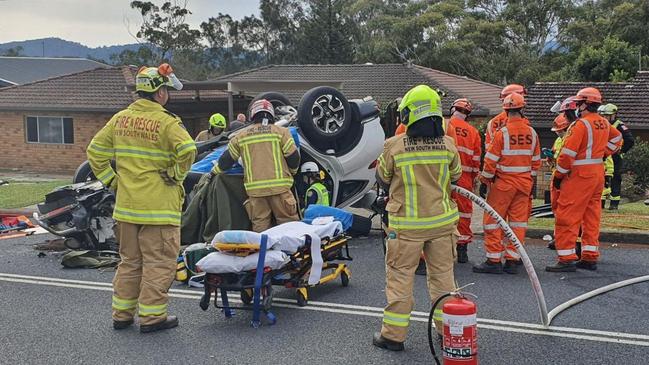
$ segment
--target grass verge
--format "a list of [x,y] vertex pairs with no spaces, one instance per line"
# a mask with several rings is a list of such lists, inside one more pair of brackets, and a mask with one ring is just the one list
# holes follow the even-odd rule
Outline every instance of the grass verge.
[[66,180],[53,180],[55,181],[37,182],[10,182],[9,184],[0,186],[0,209],[9,209],[26,207],[38,203],[43,202],[46,194],[50,192],[57,187],[70,184],[70,181]]

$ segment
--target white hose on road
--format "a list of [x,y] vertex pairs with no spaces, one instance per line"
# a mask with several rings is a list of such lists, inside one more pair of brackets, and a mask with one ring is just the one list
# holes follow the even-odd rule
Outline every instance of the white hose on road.
[[550,322],[548,316],[547,306],[542,288],[537,275],[531,262],[523,246],[507,223],[492,207],[487,204],[485,200],[472,193],[472,192],[456,185],[452,185],[452,190],[456,193],[470,200],[479,206],[488,214],[497,221],[497,223],[503,230],[506,236],[516,248],[519,253],[532,285],[537,301],[541,317],[541,321],[544,326],[549,326]]
[[591,291],[581,295],[566,302],[558,306],[549,312],[548,317],[548,326],[554,318],[561,312],[576,304],[578,304],[584,301],[601,294],[630,285],[642,282],[649,281],[649,275],[646,275],[622,281],[605,286]]

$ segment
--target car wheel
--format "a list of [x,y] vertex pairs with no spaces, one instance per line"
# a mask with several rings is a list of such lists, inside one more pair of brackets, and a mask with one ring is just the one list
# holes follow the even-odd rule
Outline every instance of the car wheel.
[[96,178],[92,170],[88,161],[84,161],[77,169],[74,174],[73,183],[80,183],[89,181],[96,180]]
[[288,97],[281,93],[272,91],[270,92],[264,92],[256,95],[250,102],[247,109],[246,113],[246,117],[249,118],[250,114],[250,106],[256,101],[264,99],[267,100],[276,108],[284,106],[292,106],[292,104],[288,98]]
[[336,145],[336,141],[346,134],[351,129],[352,116],[350,104],[342,93],[336,89],[331,87],[316,87],[306,92],[300,102],[298,109],[298,124],[302,132],[309,141],[321,148],[330,148]]

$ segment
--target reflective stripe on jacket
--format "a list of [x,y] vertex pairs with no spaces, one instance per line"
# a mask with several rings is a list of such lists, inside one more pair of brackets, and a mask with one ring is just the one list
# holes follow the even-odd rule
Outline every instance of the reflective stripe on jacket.
[[488,122],[485,133],[485,150],[488,150],[497,131],[506,125],[507,119],[507,112],[503,111],[497,115]]
[[504,181],[525,191],[531,189],[533,182],[532,178],[540,167],[541,163],[540,158],[540,145],[538,136],[534,129],[529,125],[529,121],[524,118],[509,118],[505,127],[501,128],[495,135],[491,145],[485,156],[482,177],[489,179],[496,178]]
[[[103,183],[117,188],[117,196],[113,216],[115,220],[136,224],[169,225],[180,225],[181,209],[184,198],[184,190],[182,184],[195,158],[196,150],[194,142],[183,126],[180,118],[167,111],[159,104],[149,100],[139,98],[126,109],[114,115],[104,128],[97,133],[87,148],[87,156],[95,176]],[[175,181],[176,185],[167,185],[159,173],[164,170],[169,177]],[[118,171],[113,170],[110,163],[114,158]]]
[[388,212],[390,229],[401,230],[429,230],[454,224],[459,218],[456,204],[451,198],[451,182],[459,179],[462,173],[460,158],[452,139],[447,136],[439,138],[396,136],[388,139],[385,143],[383,152],[379,158],[378,177],[389,186],[389,201],[386,208]]
[[480,162],[482,150],[482,143],[480,135],[477,129],[464,120],[457,118],[450,118],[449,131],[453,131],[455,135],[455,143],[460,156],[462,168],[463,172],[471,174],[472,178],[475,177],[480,170]]
[[556,176],[560,177],[568,173],[573,169],[582,166],[590,166],[594,165],[598,168],[603,168],[602,162],[604,158],[616,152],[620,147],[622,143],[622,137],[619,131],[605,119],[595,113],[590,113],[585,116],[573,124],[564,138],[564,143],[557,164]]
[[296,145],[288,129],[273,125],[254,124],[245,128],[228,143],[228,150],[234,161],[241,157],[244,169],[244,186],[248,195],[254,197],[262,197],[280,194],[290,190],[293,184],[293,175],[297,172],[289,169],[285,158],[296,152]]

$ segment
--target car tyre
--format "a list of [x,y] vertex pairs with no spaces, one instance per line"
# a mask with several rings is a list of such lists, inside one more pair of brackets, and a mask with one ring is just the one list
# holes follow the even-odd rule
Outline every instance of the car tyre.
[[311,144],[323,152],[337,146],[337,142],[352,128],[351,124],[353,119],[350,104],[344,95],[337,89],[323,86],[314,88],[306,92],[299,103],[298,110],[298,125],[301,131]]

